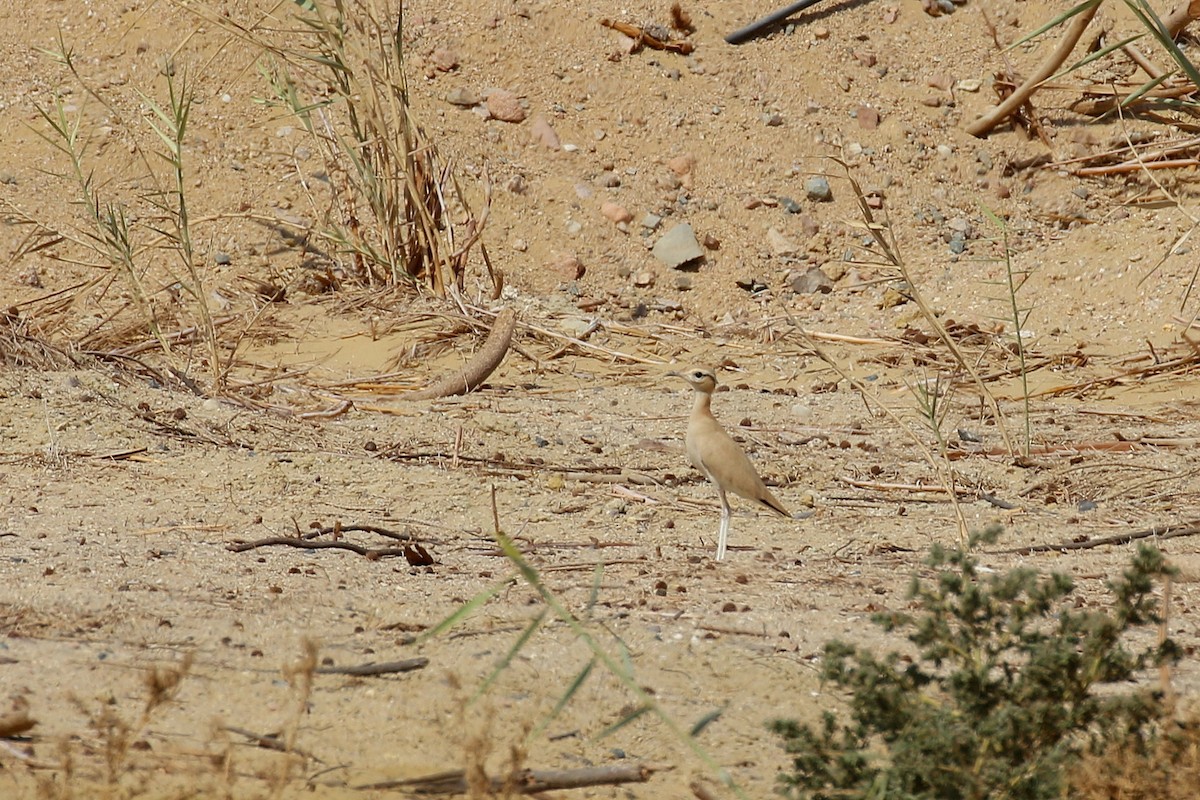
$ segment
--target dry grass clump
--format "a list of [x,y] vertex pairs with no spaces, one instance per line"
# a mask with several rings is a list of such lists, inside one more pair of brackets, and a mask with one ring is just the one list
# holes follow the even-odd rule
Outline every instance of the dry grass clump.
[[[270,323],[290,287],[322,292],[346,289],[429,291],[442,296],[464,290],[469,254],[478,243],[488,211],[474,216],[450,168],[412,117],[404,71],[401,3],[365,0],[280,5],[269,19],[244,24],[191,3],[178,4],[196,16],[198,27],[236,38],[255,55],[270,89],[268,104],[299,121],[315,143],[330,181],[318,187],[300,177],[315,221],[258,217],[238,208],[201,208],[191,139],[200,115],[211,113],[198,89],[215,79],[206,66],[188,66],[188,51],[180,47],[149,84],[125,90],[97,83],[65,39],[48,55],[63,69],[61,89],[38,109],[42,118],[35,128],[55,155],[55,176],[73,205],[70,219],[50,221],[5,202],[6,218],[27,230],[14,259],[52,258],[80,277],[74,284],[9,309],[0,355],[4,363],[42,363],[56,352],[88,354],[165,379],[201,394],[238,394],[239,384],[230,374],[246,366],[238,353]],[[214,224],[271,228],[287,249],[321,252],[321,269],[302,262],[291,275],[224,274],[199,244],[218,235]],[[116,134],[126,142],[132,157],[120,167],[98,142]],[[494,292],[501,280],[488,267]]]
[[1132,744],[1110,749],[1102,755],[1088,754],[1070,774],[1071,796],[1084,800],[1194,800],[1200,785],[1200,715],[1193,711],[1191,715],[1179,720],[1169,721],[1148,746],[1137,747]]
[[[188,6],[204,19],[245,40],[265,55],[259,69],[271,88],[271,105],[296,118],[318,145],[333,183],[323,226],[315,233],[345,259],[346,275],[356,282],[372,286],[412,283],[441,294],[463,289],[468,255],[478,242],[487,218],[489,195],[479,216],[472,213],[450,166],[412,115],[403,55],[403,3],[383,0],[333,0],[327,4],[296,0],[298,23],[282,37]],[[500,280],[480,244],[495,289]]]

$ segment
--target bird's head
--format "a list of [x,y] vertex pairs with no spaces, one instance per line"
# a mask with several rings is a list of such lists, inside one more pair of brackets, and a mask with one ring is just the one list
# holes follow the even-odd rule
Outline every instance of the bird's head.
[[677,377],[685,381],[696,391],[711,394],[717,386],[717,380],[714,372],[709,369],[697,367],[690,367],[683,370],[668,372],[669,376]]

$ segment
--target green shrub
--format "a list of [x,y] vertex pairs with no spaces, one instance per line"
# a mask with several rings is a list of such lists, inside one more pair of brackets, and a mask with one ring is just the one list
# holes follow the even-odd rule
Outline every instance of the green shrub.
[[864,798],[930,800],[1038,800],[1064,797],[1066,769],[1085,751],[1100,752],[1112,744],[1143,744],[1165,712],[1160,694],[1141,686],[1122,691],[1098,690],[1101,686],[1133,681],[1142,668],[1177,660],[1177,649],[1169,639],[1159,643],[1151,630],[1145,644],[1129,644],[1127,633],[1159,622],[1153,582],[1171,572],[1161,553],[1142,545],[1121,578],[1109,583],[1113,598],[1109,611],[1090,610],[1076,605],[1070,577],[1020,568],[1001,574],[983,573],[969,549],[977,543],[995,541],[997,530],[974,536],[967,550],[934,548],[926,563],[938,576],[930,583],[914,578],[909,594],[915,613],[878,613],[873,620],[887,631],[903,631],[916,650],[908,655],[893,651],[882,658],[837,640],[826,645],[822,677],[849,692],[849,721],[827,712],[818,728],[783,719],[772,724],[792,756],[794,772],[780,776],[784,795],[800,798]]

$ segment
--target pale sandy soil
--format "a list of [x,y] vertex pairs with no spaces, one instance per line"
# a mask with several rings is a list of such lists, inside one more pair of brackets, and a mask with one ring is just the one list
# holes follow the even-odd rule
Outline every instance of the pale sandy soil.
[[[633,696],[600,668],[552,721],[541,727],[590,654],[566,624],[549,620],[478,700],[471,699],[543,605],[523,581],[511,581],[452,632],[413,642],[467,601],[515,572],[494,546],[493,487],[500,526],[516,538],[549,586],[684,729],[720,709],[699,742],[751,797],[768,797],[787,758],[765,724],[779,715],[810,719],[839,700],[817,681],[817,659],[828,638],[886,646],[869,615],[905,604],[904,590],[930,544],[957,541],[956,519],[935,471],[897,419],[933,448],[914,387],[952,364],[915,310],[885,302],[895,274],[862,248],[856,201],[834,154],[866,190],[879,190],[913,278],[942,319],[985,329],[961,344],[1001,403],[1006,432],[1018,444],[1025,431],[999,252],[984,206],[1007,218],[1015,270],[1033,272],[1021,295],[1030,360],[1032,458],[1007,456],[1000,428],[965,380],[942,427],[956,448],[960,429],[980,437],[979,454],[957,460],[967,526],[1005,525],[1004,548],[1126,533],[1200,519],[1194,460],[1200,396],[1184,331],[1196,299],[1180,305],[1197,261],[1184,235],[1195,195],[1186,173],[1094,179],[1005,166],[1043,153],[1065,160],[1124,142],[1121,125],[1070,115],[1068,91],[1038,95],[1052,149],[1006,128],[981,141],[962,128],[993,101],[988,81],[1002,67],[975,1],[934,20],[916,2],[828,4],[787,33],[732,48],[721,37],[775,4],[692,3],[694,55],[628,51],[600,19],[666,23],[667,4],[408,2],[406,32],[415,112],[480,206],[485,176],[495,188],[484,241],[522,321],[512,352],[483,390],[463,398],[405,404],[386,391],[334,385],[399,370],[391,388],[417,386],[461,364],[481,339],[456,328],[452,304],[396,292],[305,293],[313,257],[245,216],[320,218],[328,201],[319,162],[296,122],[254,102],[266,94],[252,50],[170,2],[36,2],[0,8],[0,194],[7,221],[0,229],[0,303],[35,323],[51,315],[45,297],[96,275],[96,255],[62,242],[16,260],[33,221],[77,231],[81,217],[39,114],[59,91],[85,116],[98,181],[145,214],[133,141],[154,145],[141,92],[161,97],[163,56],[187,65],[198,94],[191,133],[192,199],[207,282],[248,325],[235,379],[268,383],[258,402],[307,411],[349,396],[357,407],[333,419],[302,419],[156,385],[138,365],[80,356],[77,365],[25,351],[0,371],[0,703],[26,704],[38,725],[0,758],[0,796],[394,797],[394,793],[349,788],[483,763],[496,772],[513,756],[541,770],[641,762],[663,768],[649,784],[561,792],[571,797],[689,797],[692,780],[718,786],[713,771],[649,715],[598,739],[635,706]],[[689,395],[663,375],[681,362],[724,366],[715,408],[799,520],[739,511],[727,562],[714,562],[717,502],[681,451]],[[231,552],[230,543],[306,531],[312,525],[377,525],[419,540],[434,564],[283,546]],[[1160,543],[1183,573],[1173,590],[1170,629],[1188,651],[1174,679],[1185,699],[1200,693],[1196,539]],[[988,568],[1026,565],[1073,574],[1083,603],[1095,605],[1133,550],[1122,545],[1062,554],[984,554]],[[682,291],[672,270],[652,258],[639,221],[650,212],[719,241]],[[531,119],[505,124],[446,102],[448,93],[495,88],[524,97]],[[122,301],[120,287],[57,313],[53,342],[78,341]],[[325,667],[426,656],[425,669],[387,677],[303,676],[307,642]],[[249,26],[290,27],[290,3],[207,2],[205,7]],[[1004,42],[1044,22],[1042,3],[987,4]],[[144,715],[147,673],[191,660],[174,699]],[[104,110],[39,48],[56,48],[56,29],[77,55],[79,72],[114,105]],[[832,359],[898,416],[887,417],[812,353],[799,329],[817,332]],[[302,760],[257,747],[228,727],[293,737]],[[830,294],[794,294],[787,281],[814,264],[834,278]],[[289,287],[287,303],[262,304],[246,286],[248,275]],[[530,134],[538,115],[572,148],[547,149]],[[474,259],[466,299],[488,305],[486,272]],[[805,178],[828,174],[833,202],[806,200]],[[608,200],[634,216],[624,232],[599,211]],[[957,217],[973,229],[962,255],[948,247]],[[550,266],[567,254],[587,268],[574,282]],[[395,545],[375,533],[345,532],[345,540],[373,548]],[[1182,134],[1165,124],[1137,120],[1130,127],[1167,139]],[[1094,67],[1097,80],[1132,71],[1111,58]],[[772,250],[771,227],[798,246],[790,258]],[[1009,56],[1028,73],[1045,44]],[[681,179],[666,162],[690,152],[695,167]],[[106,758],[106,746],[129,728],[133,745]],[[879,111],[878,127],[861,127],[862,105]],[[764,282],[771,290],[753,297],[735,282]],[[567,341],[599,319],[585,346]],[[1015,505],[1007,511],[977,498],[983,492]]]

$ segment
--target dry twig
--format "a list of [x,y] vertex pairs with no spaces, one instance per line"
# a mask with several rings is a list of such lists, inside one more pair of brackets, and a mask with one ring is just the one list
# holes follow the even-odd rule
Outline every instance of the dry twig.
[[511,309],[504,309],[496,316],[489,334],[484,344],[471,360],[458,372],[444,377],[426,389],[401,395],[401,399],[413,401],[439,398],[467,393],[477,388],[487,379],[503,360],[510,346],[516,322],[516,313]]
[[1124,545],[1138,540],[1150,538],[1162,540],[1200,535],[1200,519],[1179,525],[1158,526],[1132,533],[1120,534],[1094,539],[1086,539],[1055,544],[1042,544],[997,551],[994,552],[1024,555],[1041,552],[1054,552],[1076,550],[1083,550],[1112,545]]
[[[654,773],[665,768],[636,764],[580,768],[571,770],[522,770],[514,776],[488,778],[491,793],[535,794],[543,792],[601,785],[616,785],[635,782],[647,782]],[[354,787],[361,790],[377,790],[404,789],[415,794],[466,794],[468,790],[467,775],[461,769],[413,779],[381,782]]]

